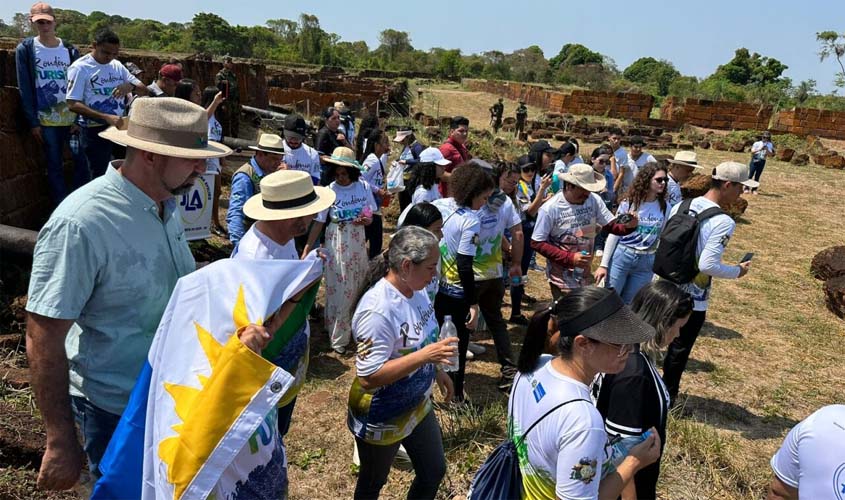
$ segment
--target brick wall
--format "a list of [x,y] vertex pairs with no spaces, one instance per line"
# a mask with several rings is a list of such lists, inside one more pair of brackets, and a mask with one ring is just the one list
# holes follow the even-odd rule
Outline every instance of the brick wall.
[[715,101],[689,98],[682,100],[673,97],[669,97],[664,100],[661,110],[661,118],[671,120],[706,128],[729,130],[759,130],[768,128],[773,111],[771,106],[725,101]]
[[305,112],[306,106],[310,107],[311,114],[318,114],[321,110],[333,105],[338,101],[344,101],[353,109],[364,109],[375,110],[375,103],[379,96],[366,95],[354,93],[325,93],[306,90],[271,87],[268,91],[269,101],[271,105],[283,107],[293,107],[301,112]]
[[803,108],[793,108],[792,110],[780,112],[776,114],[771,127],[772,131],[782,133],[792,133],[800,136],[813,135],[826,138],[845,139],[845,112],[841,112]]
[[574,90],[570,92],[553,91],[540,86],[515,82],[465,79],[462,83],[471,90],[481,91],[504,96],[512,100],[524,100],[527,104],[554,112],[569,113],[579,115],[604,116],[627,119],[638,122],[645,122],[648,118],[654,103],[653,97],[645,94],[618,92],[606,92],[583,90]]

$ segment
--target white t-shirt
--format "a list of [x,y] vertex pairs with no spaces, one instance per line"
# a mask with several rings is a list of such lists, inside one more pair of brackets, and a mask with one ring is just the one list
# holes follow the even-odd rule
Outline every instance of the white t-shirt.
[[[739,277],[740,267],[736,265],[726,265],[721,262],[721,257],[734,231],[736,225],[732,218],[726,214],[721,214],[701,222],[696,250],[698,261],[699,274],[689,283],[680,285],[681,289],[689,293],[694,301],[694,311],[707,311],[711,287],[711,277],[734,279]],[[703,196],[691,200],[690,211],[700,213],[709,208],[719,206]],[[671,211],[670,218],[676,214],[681,204],[677,204]]]
[[840,404],[823,407],[795,426],[787,435],[782,446],[771,459],[771,467],[778,478],[786,484],[798,489],[799,499],[845,499],[845,405]]
[[267,236],[259,230],[256,224],[253,224],[240,240],[233,254],[233,258],[259,259],[266,260],[300,260],[293,239],[289,241],[284,245],[280,245]]
[[[666,210],[661,210],[659,202],[655,201],[645,203],[640,206],[637,212],[639,220],[637,229],[633,232],[625,236],[608,235],[608,241],[614,238],[614,243],[618,242],[623,245],[639,250],[654,250],[671,208],[668,204]],[[616,216],[629,213],[629,202],[625,200],[620,203]],[[613,252],[606,250],[606,254]]]
[[44,46],[35,36],[33,43],[35,58],[35,84],[37,115],[41,126],[68,126],[72,125],[76,115],[69,110],[66,100],[68,87],[67,70],[70,65],[70,57],[68,50],[60,39],[58,46],[52,48]]
[[604,470],[612,467],[609,462],[610,450],[602,416],[592,404],[588,386],[562,374],[552,367],[553,356],[543,355],[539,360],[537,368],[530,374],[519,374],[513,385],[509,405],[513,418],[508,437],[515,439],[523,435],[528,428],[555,406],[571,400],[582,399],[556,409],[533,428],[526,438],[523,446],[517,446],[525,498],[540,499],[594,499],[598,497],[599,484]]
[[330,216],[332,222],[336,223],[343,222],[351,222],[360,216],[365,206],[369,206],[371,211],[375,213],[377,207],[371,190],[369,185],[366,181],[360,180],[351,183],[347,186],[341,186],[335,181],[330,184],[329,188],[333,190],[336,194],[336,198],[334,203],[330,208],[323,211],[317,215],[316,220],[320,222],[326,222],[327,216]]
[[367,181],[375,192],[384,188],[384,179],[386,175],[386,167],[381,163],[381,159],[372,152],[363,162],[364,171],[363,176]]
[[[539,209],[532,237],[534,241],[547,242],[569,252],[586,252],[592,254],[598,226],[605,226],[615,218],[608,209],[598,194],[592,193],[582,205],[573,205],[567,202],[561,190]],[[565,268],[549,260],[546,270],[547,279],[559,288],[564,289],[579,288],[585,284],[584,278],[586,274],[572,268]]]
[[298,149],[292,149],[285,140],[284,145],[284,153],[283,160],[289,170],[297,170],[307,172],[311,177],[315,185],[319,184],[321,177],[321,166],[318,152],[303,142]]
[[418,185],[413,194],[411,203],[412,205],[423,202],[432,202],[441,198],[437,183],[434,183],[431,188],[427,189],[422,185]]
[[[211,141],[221,141],[223,137],[223,127],[213,114],[208,120],[208,139]],[[220,174],[220,158],[210,158],[206,160],[206,173]]]
[[491,211],[487,204],[477,211],[480,224],[478,249],[473,262],[473,268],[476,281],[482,281],[503,278],[503,259],[502,242],[505,230],[522,223],[520,214],[508,196],[501,207],[495,212]]
[[[68,88],[67,99],[81,102],[93,110],[106,114],[119,116],[123,116],[125,99],[123,97],[117,98],[111,94],[117,86],[130,82],[138,86],[142,85],[141,81],[131,74],[119,60],[115,59],[107,64],[101,64],[96,61],[91,54],[86,54],[73,63],[68,70]],[[88,127],[98,127],[107,125],[103,122],[89,118],[85,120]]]
[[[442,230],[443,236],[440,245],[442,271],[440,289],[445,294],[457,298],[464,298],[464,292],[460,282],[457,265],[457,258],[458,254],[476,257],[479,243],[480,223],[477,212],[467,207],[459,207],[448,215],[443,215],[444,223]],[[441,209],[441,213],[445,212],[438,203],[434,205]],[[454,203],[454,198],[447,198]]]
[[677,182],[672,176],[671,174],[667,174],[668,175],[667,192],[667,201],[671,207],[673,207],[682,201],[682,193],[680,185]]
[[643,152],[635,161],[629,154],[629,159],[634,162],[638,169],[642,167],[648,163],[656,163],[657,161],[654,156],[648,153]]
[[769,141],[756,141],[751,148],[753,159],[758,161],[766,159],[766,154],[769,152],[774,153],[774,148],[773,144]]

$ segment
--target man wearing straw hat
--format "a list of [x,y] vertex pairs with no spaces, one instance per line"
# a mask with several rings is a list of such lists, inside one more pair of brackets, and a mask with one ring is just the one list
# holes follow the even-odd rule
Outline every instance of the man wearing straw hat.
[[283,155],[285,154],[284,143],[281,137],[275,134],[261,133],[257,145],[248,147],[256,152],[249,162],[242,165],[233,175],[228,209],[226,218],[230,241],[235,247],[250,225],[244,216],[243,206],[249,198],[260,192],[260,181],[264,176],[274,172],[281,167]]
[[195,263],[186,240],[175,197],[187,191],[205,170],[205,159],[230,155],[230,148],[207,140],[207,113],[203,108],[179,98],[138,99],[125,131],[112,127],[100,133],[103,138],[127,147],[126,161],[114,161],[104,174],[67,196],[40,231],[34,253],[29,293],[26,341],[33,388],[46,430],[46,447],[37,484],[42,489],[68,489],[78,481],[82,467],[82,450],[75,436],[74,417],[81,431],[91,473],[98,477],[98,464],[125,407],[160,320],[177,280],[195,269]]
[[668,160],[669,166],[667,192],[668,193],[667,202],[673,207],[682,201],[682,194],[680,185],[691,177],[693,171],[697,168],[702,168],[697,162],[697,156],[695,152],[691,151],[678,151],[673,158]]
[[[253,196],[245,203],[243,210],[246,216],[255,221],[240,241],[232,256],[237,259],[300,260],[293,238],[306,235],[316,214],[332,205],[336,197],[335,192],[327,187],[315,186],[308,172],[294,170],[280,170],[266,176],[260,182],[261,192]],[[274,339],[278,344],[272,354],[272,361],[295,376],[294,383],[279,403],[278,429],[283,439],[289,428],[297,395],[304,383],[308,365],[310,329],[307,317],[316,297],[317,290],[315,286],[301,298],[296,308]],[[313,251],[307,258],[315,258]]]

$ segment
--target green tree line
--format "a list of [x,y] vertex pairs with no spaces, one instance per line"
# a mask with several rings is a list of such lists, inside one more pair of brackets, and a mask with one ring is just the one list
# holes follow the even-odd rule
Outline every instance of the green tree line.
[[[552,57],[547,59],[541,48],[534,45],[508,53],[494,50],[475,54],[464,54],[458,49],[437,47],[427,50],[415,49],[409,32],[387,29],[380,32],[377,47],[371,49],[365,41],[346,41],[322,28],[317,16],[302,13],[297,20],[271,19],[262,26],[233,25],[214,13],[197,13],[189,23],[164,23],[149,19],[132,19],[96,11],[87,15],[73,10],[56,9],[58,36],[77,44],[87,45],[98,30],[108,26],[118,34],[124,47],[165,52],[209,53],[215,56],[226,54],[239,57],[352,68],[423,72],[442,78],[483,78],[581,87],[596,90],[638,91],[652,94],[659,102],[666,96],[689,97],[762,103],[782,108],[796,105],[845,110],[845,99],[834,95],[819,95],[814,79],[796,83],[782,74],[788,67],[777,59],[738,48],[732,58],[705,78],[682,75],[671,62],[643,56],[622,71],[613,60],[580,44],[567,43]],[[820,57],[834,59],[841,64],[845,36],[826,30],[818,34],[817,39],[821,45]],[[26,13],[18,13],[8,24],[0,20],[0,36],[22,37],[31,33]],[[844,73],[836,73],[836,86],[845,87]]]

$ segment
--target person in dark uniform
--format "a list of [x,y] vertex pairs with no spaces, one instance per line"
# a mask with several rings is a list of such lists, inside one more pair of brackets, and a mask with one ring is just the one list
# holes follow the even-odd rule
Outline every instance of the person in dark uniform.
[[524,129],[527,117],[528,111],[524,101],[520,100],[519,105],[516,109],[515,137],[519,139]]
[[216,85],[223,93],[226,99],[222,106],[221,121],[224,131],[223,135],[234,138],[238,137],[240,113],[241,108],[237,75],[234,72],[234,64],[231,56],[227,55],[224,58],[224,67],[216,74]]
[[504,111],[503,98],[500,97],[497,102],[492,105],[489,109],[490,113],[490,122],[493,129],[496,134],[501,127],[503,114]]

